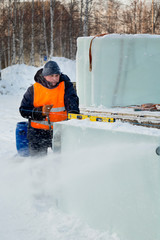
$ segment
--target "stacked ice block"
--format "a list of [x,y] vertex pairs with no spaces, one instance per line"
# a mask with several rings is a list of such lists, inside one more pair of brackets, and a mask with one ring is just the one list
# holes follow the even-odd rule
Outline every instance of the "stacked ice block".
[[76,59],[77,69],[77,88],[81,106],[89,107],[90,106],[102,106],[106,107],[119,106],[124,106],[147,103],[160,103],[160,96],[159,92],[160,80],[160,36],[150,35],[124,35],[112,34],[102,37],[98,37],[93,40],[92,48],[92,72],[89,71],[89,48],[92,37],[79,37],[77,43],[77,55]]

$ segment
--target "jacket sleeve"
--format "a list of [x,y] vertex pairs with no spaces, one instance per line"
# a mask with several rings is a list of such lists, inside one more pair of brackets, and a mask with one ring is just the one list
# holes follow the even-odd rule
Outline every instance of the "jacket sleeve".
[[63,74],[62,78],[63,77],[64,78],[65,86],[65,94],[64,99],[65,107],[68,113],[76,113],[76,114],[80,113],[79,106],[79,99],[73,86],[73,85],[68,76]]
[[36,120],[42,120],[46,117],[42,116],[42,107],[35,108],[33,104],[34,94],[33,84],[31,87],[30,87],[29,87],[24,95],[22,100],[21,103],[19,110],[22,117],[29,119]]

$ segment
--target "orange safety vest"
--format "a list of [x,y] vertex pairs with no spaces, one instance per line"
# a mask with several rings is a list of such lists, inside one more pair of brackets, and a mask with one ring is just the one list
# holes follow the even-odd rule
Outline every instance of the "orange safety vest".
[[[49,117],[49,121],[50,119],[52,130],[53,128],[53,122],[57,122],[62,121],[67,119],[67,112],[65,109],[64,101],[65,87],[64,82],[59,83],[59,84],[56,88],[52,89],[49,89],[36,82],[33,86],[34,86],[34,98],[33,103],[34,107],[38,107],[46,105],[52,105],[53,103],[53,106],[50,112]],[[44,129],[49,130],[50,126],[49,128],[48,118],[46,116],[45,120],[39,121],[31,120],[31,127],[40,129]]]

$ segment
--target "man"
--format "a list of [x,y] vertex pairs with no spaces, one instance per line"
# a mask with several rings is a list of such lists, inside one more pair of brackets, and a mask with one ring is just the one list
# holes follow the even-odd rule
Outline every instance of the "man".
[[23,97],[20,108],[20,112],[23,117],[29,119],[28,135],[30,155],[46,154],[48,147],[52,147],[53,126],[53,122],[63,121],[67,119],[67,113],[79,113],[79,99],[70,80],[68,76],[62,73],[57,63],[53,61],[50,61],[45,64],[44,68],[39,70],[34,77],[35,83],[31,86],[27,90]]

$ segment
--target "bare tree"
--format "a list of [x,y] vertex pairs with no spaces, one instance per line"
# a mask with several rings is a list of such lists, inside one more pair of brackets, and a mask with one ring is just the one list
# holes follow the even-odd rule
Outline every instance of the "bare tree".
[[[1,76],[2,62],[2,33],[0,32],[1,33],[0,36],[0,80],[2,80]],[[0,4],[0,18],[2,15],[2,10],[3,6],[1,2]],[[0,23],[0,28],[1,28],[1,21]],[[1,30],[1,29],[0,29],[0,30]]]
[[24,15],[25,5],[25,1],[24,3],[20,5],[19,10],[19,63],[22,63],[20,64],[24,63]]
[[13,14],[12,27],[12,33],[13,31],[12,36],[12,64],[15,64],[16,62],[16,38],[15,34],[16,28],[16,19],[17,5],[17,0],[14,0],[13,8],[12,12],[13,10]]
[[74,8],[74,4],[72,0],[70,0],[69,9],[70,16],[69,19],[69,55],[72,60],[73,57],[73,22]]
[[60,23],[59,32],[60,40],[59,38],[60,42],[60,51],[61,57],[64,53],[64,48],[63,44],[64,46],[63,41],[63,9],[61,6],[60,11]]
[[54,52],[54,42],[53,38],[54,30],[54,12],[55,4],[55,0],[50,0],[50,27],[51,25],[50,34],[51,34],[50,37],[51,35],[50,42],[50,58],[53,56]]
[[121,3],[119,1],[115,0],[108,0],[106,7],[106,29],[108,33],[112,33],[117,32],[120,30],[120,26],[119,21],[120,23],[120,19],[119,14],[120,16],[120,11]]
[[141,26],[142,24],[141,30],[142,28],[142,33],[148,33],[149,29],[150,16],[149,18],[149,16],[150,14],[148,10],[147,6],[145,2],[143,2],[143,4],[142,9],[143,7],[142,14],[142,21]]
[[89,24],[90,10],[91,6],[93,1],[91,0],[85,0],[85,4],[84,17],[83,32],[83,36],[88,36],[89,32]]
[[11,32],[10,28],[11,20],[10,22],[11,16],[10,10],[11,6],[11,0],[9,0],[9,1],[8,5],[9,3],[8,8],[8,66],[10,66],[11,62],[11,43],[10,45],[11,37]]
[[84,0],[81,0],[80,5],[80,35],[83,35],[83,17],[84,13],[83,15],[84,7]]
[[34,0],[32,0],[32,21],[31,26],[32,30],[31,37],[31,59],[30,59],[32,67],[34,64]]
[[160,22],[160,2],[156,2],[152,1],[152,33],[154,34],[159,32]]
[[[2,68],[7,65],[24,62],[28,64],[30,63],[33,65],[39,62],[40,57],[42,61],[42,56],[52,57],[54,55],[62,56],[74,59],[76,54],[76,43],[77,37],[82,36],[95,35],[106,32],[111,33],[129,33],[127,34],[147,33],[152,34],[152,29],[154,34],[160,34],[160,2],[153,0],[154,4],[146,0],[131,0],[126,3],[123,3],[119,0],[52,0],[38,0],[34,1],[22,0],[0,0],[0,38],[1,64]],[[153,17],[153,28],[152,27],[152,15]]]
[[43,8],[43,28],[44,38],[45,48],[45,52],[48,60],[48,48],[47,39],[46,28],[46,24],[45,9],[45,5],[44,0],[42,0]]

